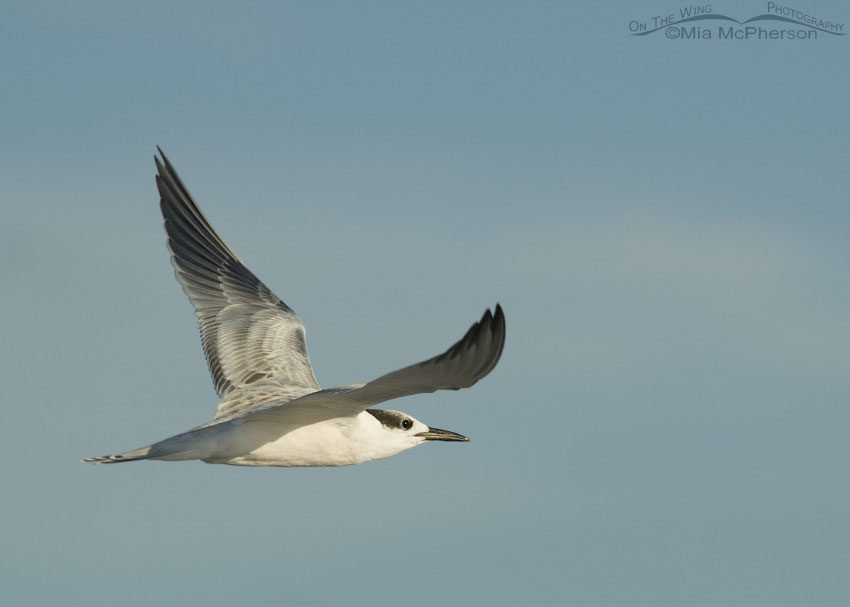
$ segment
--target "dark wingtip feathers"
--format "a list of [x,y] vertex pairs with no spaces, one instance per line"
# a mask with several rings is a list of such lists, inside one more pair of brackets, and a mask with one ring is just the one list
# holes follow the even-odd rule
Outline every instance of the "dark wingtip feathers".
[[489,350],[489,355],[480,361],[480,365],[475,371],[473,384],[491,372],[500,359],[504,347],[505,335],[505,319],[502,307],[497,302],[494,313],[488,308],[482,316],[480,320],[471,326],[463,338],[441,355],[435,358],[435,362],[447,359],[453,359],[463,352],[479,346]]

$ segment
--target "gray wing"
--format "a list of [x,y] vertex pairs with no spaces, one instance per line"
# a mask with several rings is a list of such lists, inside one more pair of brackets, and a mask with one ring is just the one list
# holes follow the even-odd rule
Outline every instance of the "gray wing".
[[370,407],[392,399],[439,390],[455,390],[470,387],[490,372],[496,365],[501,355],[505,339],[505,320],[502,308],[497,303],[494,314],[488,309],[480,320],[471,327],[464,337],[442,354],[427,360],[387,374],[367,383],[318,391],[276,406],[245,413],[244,420],[270,422],[299,418],[302,423],[307,423],[306,417],[311,417],[310,422],[346,415],[354,415]]
[[307,353],[304,327],[297,315],[248,270],[217,234],[197,206],[165,155],[158,149],[163,159],[155,158],[158,171],[156,181],[161,198],[161,209],[175,275],[194,307],[200,328],[202,344],[216,391],[223,397],[238,389],[266,385],[274,392],[277,385],[284,392],[304,393],[319,389]]

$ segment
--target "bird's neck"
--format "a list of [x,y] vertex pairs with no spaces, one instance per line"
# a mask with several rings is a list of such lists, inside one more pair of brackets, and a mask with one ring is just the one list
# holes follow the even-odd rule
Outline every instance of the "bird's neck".
[[364,411],[354,418],[351,435],[350,435],[352,454],[358,461],[357,463],[388,457],[414,446],[406,441],[402,433],[388,430],[372,415]]

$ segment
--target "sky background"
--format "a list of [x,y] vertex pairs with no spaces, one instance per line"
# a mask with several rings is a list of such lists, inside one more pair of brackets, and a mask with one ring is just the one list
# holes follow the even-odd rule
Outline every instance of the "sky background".
[[[629,22],[677,12],[686,3],[643,0],[578,7],[565,2],[73,2],[1,2],[0,21],[0,269],[3,279],[0,456],[0,603],[17,606],[434,605],[846,605],[850,599],[850,374],[849,35],[802,41],[677,40],[629,35]],[[208,218],[243,261],[303,319],[317,379],[325,387],[367,380],[443,351],[498,300],[507,314],[505,353],[495,371],[471,390],[409,398],[389,404],[430,424],[469,435],[471,443],[427,445],[378,462],[337,469],[250,469],[189,462],[90,466],[79,459],[139,447],[207,421],[217,402],[204,362],[192,311],[169,267],[154,181],[154,145],[164,148]],[[817,1],[792,6],[850,28],[847,3]],[[766,2],[712,4],[713,10],[743,20],[765,12]]]

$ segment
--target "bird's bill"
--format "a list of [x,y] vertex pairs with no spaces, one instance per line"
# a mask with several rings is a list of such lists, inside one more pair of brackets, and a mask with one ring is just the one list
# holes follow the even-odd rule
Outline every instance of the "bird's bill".
[[419,437],[422,437],[426,440],[455,441],[469,441],[468,438],[460,434],[453,432],[436,428],[429,428],[428,431],[415,434]]

